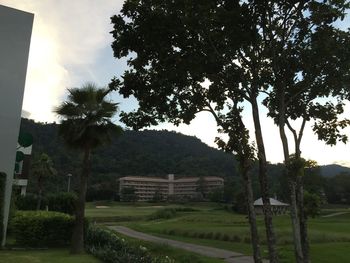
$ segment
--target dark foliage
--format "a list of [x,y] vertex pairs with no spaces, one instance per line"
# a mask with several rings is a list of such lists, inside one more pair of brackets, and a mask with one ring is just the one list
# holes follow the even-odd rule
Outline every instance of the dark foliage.
[[[72,215],[74,214],[76,195],[73,193],[59,192],[61,193],[53,193],[46,196],[42,201],[40,209],[42,210],[48,208],[49,211],[53,211],[60,212]],[[38,198],[35,194],[27,194],[25,197],[20,195],[16,197],[15,205],[18,210],[28,211],[35,210]]]
[[51,194],[47,196],[47,201],[49,210],[51,211],[55,211],[73,215],[75,210],[75,203],[77,199],[77,198],[76,194],[72,193],[68,193],[62,192],[61,193]]
[[[31,194],[29,193],[24,196],[20,195],[17,196],[15,201],[15,205],[18,210],[26,211],[35,210],[36,210],[38,198],[37,199],[37,195]],[[41,205],[40,209],[45,209],[45,208],[47,204],[47,200],[48,199],[44,198],[41,203]]]

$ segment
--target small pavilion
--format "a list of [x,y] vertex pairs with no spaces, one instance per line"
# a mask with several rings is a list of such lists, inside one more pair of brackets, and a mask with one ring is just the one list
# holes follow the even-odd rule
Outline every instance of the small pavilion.
[[[289,206],[289,204],[281,202],[275,199],[271,198],[269,198],[271,207],[272,214],[275,215],[279,215],[286,214],[288,210]],[[263,203],[262,198],[258,198],[254,203],[255,210],[257,214],[263,214]]]

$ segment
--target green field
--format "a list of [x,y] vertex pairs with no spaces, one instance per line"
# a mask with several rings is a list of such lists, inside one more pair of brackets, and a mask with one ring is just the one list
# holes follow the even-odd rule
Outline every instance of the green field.
[[0,263],[49,263],[47,262],[54,263],[100,263],[102,262],[92,256],[86,254],[82,255],[70,255],[68,250],[58,249],[52,249],[48,250],[35,250],[11,251],[7,250],[1,251],[0,249]]
[[[146,218],[157,210],[173,207],[180,207],[175,205],[167,206],[164,204],[145,204],[139,203],[135,205],[129,204],[114,203],[100,204],[103,208],[97,208],[94,204],[90,203],[86,212],[89,217],[94,218],[93,220],[111,222],[107,224],[125,225],[136,230],[155,235],[182,241],[226,249],[247,254],[251,254],[249,227],[245,216],[226,211],[218,205],[201,203],[187,204],[186,207],[191,207],[197,210],[192,212],[177,212],[175,217],[167,219],[150,220]],[[344,207],[334,209],[330,208],[323,210],[322,215],[309,221],[309,237],[311,245],[311,254],[313,262],[324,263],[333,262],[342,263],[349,262],[350,254],[350,209]],[[294,262],[292,244],[292,237],[289,216],[277,216],[274,221],[278,242],[279,251],[282,262],[289,263]],[[264,254],[266,255],[265,238],[263,223],[263,218],[259,215],[258,220],[259,229],[263,245]],[[329,217],[322,217],[322,216],[337,213],[345,213]],[[127,217],[127,221],[122,219]],[[118,221],[113,223],[110,221]]]

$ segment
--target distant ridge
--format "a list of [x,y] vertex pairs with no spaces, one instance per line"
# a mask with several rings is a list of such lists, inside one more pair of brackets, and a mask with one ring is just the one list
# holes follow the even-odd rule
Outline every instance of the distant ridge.
[[339,174],[344,173],[349,174],[350,176],[350,168],[348,167],[343,166],[336,164],[329,164],[331,165],[326,165],[320,166],[321,175],[325,177],[332,177]]

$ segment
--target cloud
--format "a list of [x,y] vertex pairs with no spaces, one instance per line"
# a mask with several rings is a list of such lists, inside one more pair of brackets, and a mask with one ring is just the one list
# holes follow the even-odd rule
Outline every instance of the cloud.
[[35,14],[28,68],[23,108],[31,112],[31,118],[42,121],[52,121],[56,118],[52,112],[53,108],[61,102],[67,87],[79,86],[86,81],[99,81],[94,72],[94,62],[102,51],[110,45],[112,39],[109,33],[111,31],[110,16],[118,12],[122,5],[123,1],[105,0],[101,1],[87,0],[63,0],[59,1],[53,0],[48,1],[36,0],[27,1],[23,0],[0,0],[0,4],[15,8]]

